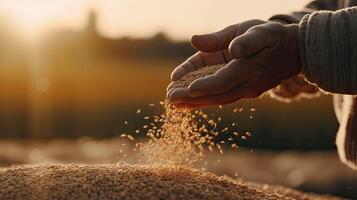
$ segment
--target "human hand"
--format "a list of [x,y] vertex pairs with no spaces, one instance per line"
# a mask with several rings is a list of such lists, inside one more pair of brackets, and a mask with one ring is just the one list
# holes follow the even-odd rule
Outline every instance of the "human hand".
[[352,95],[334,95],[334,103],[336,115],[338,119],[340,126],[337,133],[336,138],[336,144],[339,156],[342,162],[346,164],[356,170],[357,170],[357,97]]
[[[193,107],[212,105],[219,105],[231,103],[243,98],[253,98],[274,87],[279,84],[282,80],[287,79],[296,75],[301,71],[298,43],[298,25],[284,25],[273,22],[266,22],[250,27],[247,31],[235,35],[236,37],[229,42],[228,51],[228,55],[231,59],[227,60],[227,65],[219,70],[213,75],[198,79],[191,83],[188,88],[169,89],[168,96],[169,101],[175,104]],[[196,65],[203,66],[218,64],[213,62],[202,62],[204,60],[202,55],[200,55],[201,59],[196,59],[202,61],[190,68],[186,62],[184,70],[179,66],[173,73],[172,77],[173,81],[178,80],[183,73],[179,71],[187,72],[186,68],[192,71],[196,69]],[[207,41],[206,46],[217,46],[217,43],[210,43]],[[188,62],[192,64],[192,61]]]
[[[266,21],[258,20],[249,20],[241,23],[229,26],[219,31],[213,33],[200,35],[194,35],[191,39],[191,43],[194,48],[198,50],[198,52],[189,58],[180,65],[174,69],[171,75],[171,80],[176,81],[188,73],[196,70],[200,68],[212,65],[221,64],[231,62],[232,58],[228,51],[228,47],[232,40],[238,36],[243,34],[250,28],[256,25],[267,23]],[[170,89],[170,87],[167,88]]]
[[321,93],[317,86],[314,85],[307,82],[303,74],[299,74],[289,79],[283,81],[277,86],[270,90],[269,93],[270,97],[282,102],[289,103],[299,100],[302,98],[312,98],[320,96]]

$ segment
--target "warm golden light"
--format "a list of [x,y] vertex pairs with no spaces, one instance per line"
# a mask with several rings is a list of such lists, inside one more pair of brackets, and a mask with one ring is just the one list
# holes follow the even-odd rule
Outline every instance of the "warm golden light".
[[0,5],[0,13],[8,14],[14,18],[20,26],[26,30],[26,32],[32,34],[46,30],[56,29],[63,26],[67,27],[78,28],[82,27],[85,22],[85,18],[89,9],[95,9],[99,16],[99,31],[109,37],[128,36],[143,37],[154,34],[159,31],[164,31],[168,33],[173,37],[177,39],[185,39],[196,33],[211,31],[225,27],[227,25],[250,19],[266,19],[274,14],[281,13],[285,13],[302,8],[310,0],[271,0],[267,1],[255,0],[248,1],[244,0],[197,0],[193,1],[189,0],[174,1],[150,0],[138,0],[134,1],[130,0],[63,0],[59,1],[37,0],[1,0]]
[[85,0],[79,0],[73,1],[65,0],[57,1],[35,0],[28,1],[22,0],[15,1],[7,0],[2,0],[0,3],[0,13],[3,15],[7,15],[11,19],[24,31],[28,34],[34,35],[35,34],[52,29],[60,28],[64,26],[68,26],[77,27],[84,22],[83,13],[84,15],[83,8],[85,8]]

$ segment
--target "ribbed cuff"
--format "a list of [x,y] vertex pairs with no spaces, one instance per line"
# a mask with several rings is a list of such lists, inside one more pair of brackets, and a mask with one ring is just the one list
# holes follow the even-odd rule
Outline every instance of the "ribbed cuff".
[[312,14],[304,16],[299,25],[299,44],[302,68],[302,70],[308,81],[313,83],[319,86],[319,88],[327,92],[343,94],[357,94],[357,70],[356,65],[357,61],[355,56],[356,48],[355,44],[357,40],[355,36],[357,32],[357,30],[354,25],[357,20],[357,7],[350,8],[333,12],[331,11],[323,11],[315,12]]
[[306,39],[307,35],[306,34],[308,26],[308,22],[310,17],[310,15],[308,14],[304,16],[300,22],[299,27],[299,32],[298,36],[299,40],[299,44],[300,58],[302,67],[302,71],[306,78],[308,82],[312,83],[310,76],[310,71],[307,64],[306,57]]

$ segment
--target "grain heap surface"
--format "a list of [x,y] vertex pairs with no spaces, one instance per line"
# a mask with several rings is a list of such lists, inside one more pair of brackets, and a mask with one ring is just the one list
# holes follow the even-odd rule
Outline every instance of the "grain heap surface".
[[7,200],[19,199],[24,200],[75,199],[81,200],[82,199],[143,199],[147,200],[154,199],[208,199],[261,200],[284,200],[301,199],[308,200],[313,199],[317,200],[338,199],[338,198],[301,193],[296,191],[280,187],[276,188],[272,186],[263,186],[251,183],[238,182],[226,177],[219,177],[211,173],[201,171],[190,168],[179,166],[137,165],[72,165],[43,165],[21,166],[0,169],[0,200]]

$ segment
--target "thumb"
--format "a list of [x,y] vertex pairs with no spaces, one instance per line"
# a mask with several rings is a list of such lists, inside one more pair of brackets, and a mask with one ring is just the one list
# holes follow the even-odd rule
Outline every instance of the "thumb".
[[253,27],[249,29],[243,34],[235,38],[230,44],[228,49],[231,56],[236,59],[241,58],[245,58],[253,55],[265,48],[268,47],[271,42],[271,33],[268,29],[267,24],[262,24],[264,25],[258,25]]

